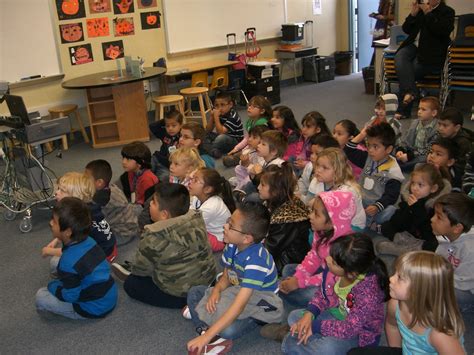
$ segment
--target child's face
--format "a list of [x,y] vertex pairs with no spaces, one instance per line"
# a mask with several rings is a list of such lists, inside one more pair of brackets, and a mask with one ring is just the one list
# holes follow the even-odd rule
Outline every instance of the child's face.
[[450,236],[454,234],[454,226],[452,226],[450,221],[448,217],[444,211],[443,212],[442,206],[435,204],[435,209],[434,207],[435,212],[431,220],[431,225],[434,235],[442,235],[450,238]]
[[265,112],[264,109],[249,103],[247,107],[247,113],[250,119],[257,119],[261,117],[264,113]]
[[326,258],[326,263],[330,272],[336,276],[342,277],[346,275],[346,274],[343,268],[338,265],[333,258],[329,255]]
[[191,130],[182,128],[184,129],[181,129],[181,133],[179,141],[179,147],[196,148],[200,145],[201,141],[200,139],[195,139]]
[[227,114],[232,109],[233,105],[232,101],[228,101],[225,99],[216,99],[214,105],[215,108],[220,111],[220,116],[223,116]]
[[267,141],[263,140],[261,140],[257,147],[257,153],[260,157],[264,158],[265,161],[267,161],[271,159],[275,156],[275,151],[270,149],[270,147]]
[[67,197],[71,197],[71,196],[67,191],[67,189],[62,183],[58,184],[58,187],[55,193],[55,197],[56,201],[60,202],[63,198]]
[[418,119],[423,122],[431,121],[432,119],[436,118],[438,112],[432,108],[429,102],[421,102],[419,103],[418,114]]
[[398,272],[394,272],[396,273],[389,278],[390,283],[389,286],[390,294],[391,298],[401,301],[406,301],[409,297],[409,288],[410,284],[409,280],[402,276]]
[[424,198],[435,192],[438,189],[437,185],[430,185],[428,178],[425,173],[412,173],[410,181],[410,192],[418,199]]
[[380,139],[376,137],[368,137],[367,142],[367,148],[368,154],[373,161],[378,162],[383,160],[387,158],[391,152],[393,148],[392,146],[385,147]]
[[70,243],[71,231],[70,227],[63,231],[60,230],[59,220],[57,215],[53,213],[53,215],[49,223],[50,227],[53,237],[59,239],[62,243],[66,245]]
[[123,157],[122,160],[122,166],[125,172],[137,172],[139,171],[141,166],[133,159],[128,159],[130,158]]
[[264,200],[268,200],[272,197],[270,191],[270,186],[265,180],[261,179],[260,183],[258,186],[258,191],[260,199]]
[[242,245],[247,241],[248,235],[243,230],[243,226],[245,222],[244,216],[242,214],[237,208],[231,216],[224,225],[224,242],[230,244],[234,244],[238,246]]
[[166,215],[162,210],[161,212],[159,202],[155,195],[153,195],[153,197],[151,201],[150,202],[150,216],[152,221],[155,222],[161,221],[166,219]]
[[261,141],[261,137],[257,135],[249,135],[248,140],[248,144],[251,148],[256,150],[258,146]]
[[179,179],[184,179],[191,171],[189,164],[188,164],[184,162],[176,160],[178,159],[173,159],[170,164],[170,173],[171,175],[176,177]]
[[458,131],[461,129],[461,125],[456,125],[450,121],[448,120],[439,120],[438,123],[438,127],[437,129],[440,135],[444,138],[452,138],[457,135]]
[[282,129],[284,125],[284,118],[281,117],[279,112],[278,110],[274,110],[273,113],[271,120],[271,122],[274,128],[277,129]]
[[323,150],[325,149],[319,145],[311,145],[311,151],[310,160],[313,165],[313,169],[315,169],[316,163],[318,158],[318,154],[321,153],[322,149]]
[[302,126],[301,133],[304,138],[307,139],[320,132],[320,128],[313,124],[312,124],[305,122]]
[[382,103],[375,105],[374,111],[376,116],[379,120],[385,120],[386,116],[386,114],[385,105]]
[[325,208],[321,199],[319,198],[315,198],[312,210],[309,215],[310,222],[312,230],[316,232],[321,231],[326,231],[331,229],[332,225],[331,221],[326,221],[326,218],[324,214]]
[[205,190],[205,183],[203,179],[202,174],[198,171],[194,173],[193,173],[190,179],[188,187],[189,192],[191,196],[196,196],[200,201],[202,197],[206,195]]
[[333,135],[339,144],[339,145],[342,149],[348,142],[353,137],[349,135],[346,129],[340,124],[336,124],[333,131]]
[[181,129],[181,125],[177,120],[173,119],[165,119],[165,126],[166,132],[171,136],[173,136],[178,135]]
[[323,156],[318,158],[316,163],[315,170],[315,177],[317,178],[318,182],[321,182],[330,184],[334,183],[335,177],[335,171],[327,156]]
[[447,149],[439,145],[433,144],[427,157],[427,163],[428,163],[438,168],[443,167],[449,168],[450,167],[454,164],[455,160],[451,158],[449,158],[449,153]]

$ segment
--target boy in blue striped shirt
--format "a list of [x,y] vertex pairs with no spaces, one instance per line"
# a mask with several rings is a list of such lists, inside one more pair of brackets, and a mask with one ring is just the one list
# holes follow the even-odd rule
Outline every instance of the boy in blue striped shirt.
[[222,263],[224,267],[224,271],[221,277],[214,287],[197,286],[190,289],[187,300],[191,318],[198,328],[199,336],[189,341],[187,345],[189,353],[200,354],[203,350],[209,351],[213,348],[223,353],[229,350],[232,345],[232,340],[240,337],[260,324],[281,321],[283,309],[282,302],[276,293],[278,289],[276,268],[272,257],[261,242],[267,235],[270,218],[269,212],[263,205],[249,202],[238,207],[224,226],[224,240],[227,244],[222,255]]

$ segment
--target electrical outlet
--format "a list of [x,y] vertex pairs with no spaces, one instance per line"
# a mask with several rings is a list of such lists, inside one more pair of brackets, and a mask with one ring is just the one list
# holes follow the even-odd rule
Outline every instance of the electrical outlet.
[[144,89],[144,93],[146,94],[150,93],[150,86],[148,81],[144,81],[143,83]]

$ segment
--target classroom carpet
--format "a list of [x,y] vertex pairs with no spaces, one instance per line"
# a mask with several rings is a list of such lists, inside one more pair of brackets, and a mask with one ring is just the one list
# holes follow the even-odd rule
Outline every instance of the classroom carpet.
[[[2,288],[0,295],[0,354],[52,354],[67,353],[110,354],[143,353],[166,354],[186,354],[186,343],[197,335],[191,322],[181,317],[180,311],[153,307],[134,301],[127,296],[119,282],[119,300],[116,308],[107,318],[100,320],[74,321],[53,315],[37,314],[34,303],[36,290],[47,285],[49,279],[49,261],[41,257],[41,249],[52,239],[48,223],[51,217],[50,211],[39,206],[33,209],[33,230],[28,233],[21,233],[18,228],[22,216],[18,216],[14,221],[6,221],[0,216],[0,236],[2,244],[0,255],[2,266],[0,273],[0,284]],[[374,96],[364,94],[364,85],[360,74],[336,77],[336,80],[318,84],[308,83],[283,87],[281,91],[282,104],[292,108],[299,122],[306,112],[317,109],[326,117],[330,128],[340,119],[351,119],[360,126],[369,119],[373,112]],[[70,149],[62,153],[62,158],[56,157],[57,150],[46,157],[48,166],[58,177],[68,171],[82,171],[89,160],[102,158],[108,160],[112,164],[115,180],[121,173],[120,147],[100,149],[93,149],[78,137],[70,143]],[[258,329],[235,341],[232,354],[277,354],[281,352],[279,343],[261,338]],[[119,248],[119,261],[133,259],[138,239]],[[474,320],[468,321],[468,330],[465,335],[466,349],[471,354],[474,350],[472,325]],[[225,169],[219,160],[216,168],[227,177],[232,176],[232,169]],[[152,152],[159,147],[158,140],[152,139],[148,144]],[[239,111],[242,118],[247,118],[243,107]],[[410,121],[403,121],[404,127],[408,127]]]

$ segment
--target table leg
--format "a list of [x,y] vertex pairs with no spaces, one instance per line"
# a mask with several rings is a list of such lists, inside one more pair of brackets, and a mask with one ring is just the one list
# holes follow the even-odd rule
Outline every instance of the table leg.
[[295,84],[298,84],[297,76],[296,67],[296,58],[291,59],[293,60],[293,68],[294,76]]

